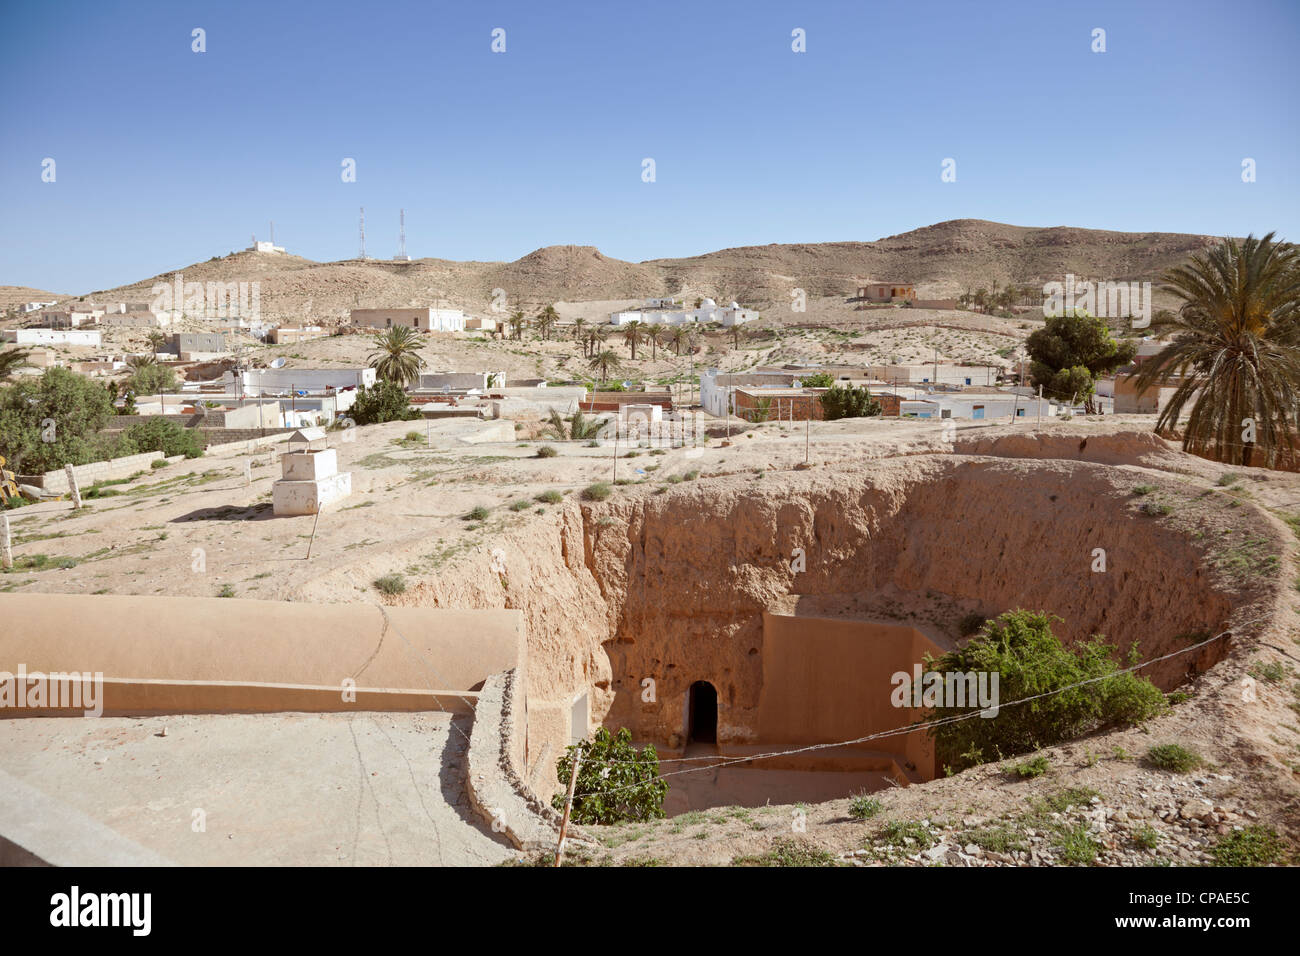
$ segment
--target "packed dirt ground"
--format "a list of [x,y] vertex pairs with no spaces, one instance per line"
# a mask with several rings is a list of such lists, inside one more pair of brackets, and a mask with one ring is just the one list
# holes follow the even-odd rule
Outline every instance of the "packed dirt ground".
[[[197,595],[321,602],[420,603],[470,561],[484,562],[497,541],[568,513],[606,506],[583,500],[582,489],[599,482],[613,483],[610,501],[741,482],[779,494],[783,480],[809,457],[818,471],[869,470],[882,459],[963,454],[1015,459],[1078,459],[1112,465],[1131,475],[1134,489],[1172,481],[1218,544],[1216,561],[1229,571],[1296,580],[1294,528],[1300,528],[1300,476],[1252,468],[1228,468],[1183,454],[1150,433],[1150,417],[959,425],[954,442],[944,442],[939,423],[873,419],[799,425],[736,426],[728,444],[717,433],[685,448],[620,448],[559,441],[522,422],[515,442],[468,445],[460,440],[474,422],[405,422],[354,429],[351,441],[331,432],[341,469],[352,472],[353,495],[319,517],[272,517],[269,485],[279,474],[275,448],[254,453],[226,450],[91,490],[80,513],[66,501],[43,502],[11,511],[17,567],[0,577],[4,591]],[[848,798],[810,805],[718,808],[684,814],[656,824],[593,829],[596,842],[575,850],[575,861],[622,863],[824,862],[997,865],[1073,862],[1194,864],[1211,860],[1216,840],[1256,821],[1276,828],[1293,847],[1300,836],[1300,601],[1285,586],[1257,632],[1243,632],[1224,661],[1196,678],[1168,714],[1137,728],[1051,747],[1041,773],[1024,780],[1004,761],[921,786],[879,791],[852,816]],[[1150,746],[1177,741],[1201,754],[1207,764],[1187,774],[1168,773],[1145,761]],[[1245,539],[1239,530],[1247,513],[1269,523],[1270,536]],[[928,599],[920,593],[898,596],[897,616],[924,612]],[[1019,560],[1034,565],[1035,543],[1027,540]],[[244,462],[252,457],[252,483],[245,480]],[[401,581],[385,593],[375,581]],[[1255,698],[1242,696],[1247,677]],[[1087,840],[1068,837],[1084,826]]]

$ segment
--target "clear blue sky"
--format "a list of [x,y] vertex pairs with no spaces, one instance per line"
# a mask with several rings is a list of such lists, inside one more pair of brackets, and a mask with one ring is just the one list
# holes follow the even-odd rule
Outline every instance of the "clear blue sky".
[[[122,284],[244,247],[274,219],[278,244],[317,261],[356,255],[358,206],[366,207],[368,253],[385,258],[396,253],[398,209],[405,207],[409,255],[508,261],[550,243],[596,245],[607,255],[631,260],[690,255],[739,245],[876,239],[942,220],[971,217],[1027,225],[1244,235],[1271,230],[1300,241],[1299,4],[1294,0],[1063,2],[550,2],[93,2],[0,4],[0,281],[77,294]],[[1107,53],[1091,53],[1091,31],[1105,28]],[[491,53],[491,30],[506,29],[506,53]],[[357,161],[357,183],[340,181],[345,156]],[[1257,182],[1240,181],[1245,156],[1257,160]],[[941,183],[941,161],[957,161],[957,182]],[[791,52],[793,28],[806,30],[807,53]],[[190,51],[194,27],[206,29],[206,53]],[[656,160],[657,182],[641,182],[644,157]],[[55,183],[40,180],[45,157],[57,161]]]

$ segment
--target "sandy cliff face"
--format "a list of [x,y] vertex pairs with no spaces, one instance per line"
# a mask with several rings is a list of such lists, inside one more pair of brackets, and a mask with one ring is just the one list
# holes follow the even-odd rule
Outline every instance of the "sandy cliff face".
[[[1144,659],[1185,647],[1191,633],[1220,631],[1266,600],[1278,583],[1265,572],[1235,578],[1214,568],[1219,541],[1210,514],[1192,489],[1172,478],[1159,484],[1157,495],[1171,514],[1143,514],[1132,473],[1108,465],[1062,460],[1034,461],[964,456],[925,456],[778,475],[757,484],[749,477],[706,479],[657,495],[634,493],[599,504],[570,505],[559,517],[501,538],[495,547],[461,562],[408,596],[415,603],[475,607],[519,607],[528,617],[530,713],[540,725],[531,755],[537,759],[544,738],[562,746],[570,701],[584,690],[590,692],[592,718],[662,742],[683,730],[683,702],[692,681],[709,679],[719,691],[719,736],[725,741],[753,740],[762,681],[762,611],[843,606],[857,616],[889,618],[955,634],[955,613],[973,610],[990,617],[1015,607],[1047,610],[1064,618],[1058,633],[1071,640],[1099,632],[1126,651],[1135,641]],[[1220,658],[1223,645],[1153,666],[1145,673],[1166,689]],[[1261,514],[1242,508],[1232,519],[1240,531],[1268,543],[1276,533]],[[647,676],[656,682],[656,701],[642,701],[641,682]],[[792,570],[796,549],[804,549],[805,571]],[[1105,571],[1097,571],[1097,549],[1105,550]]]

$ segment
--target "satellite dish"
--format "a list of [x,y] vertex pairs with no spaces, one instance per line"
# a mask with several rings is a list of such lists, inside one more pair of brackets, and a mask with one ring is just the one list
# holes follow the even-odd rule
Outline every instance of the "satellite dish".
[[270,368],[277,369],[284,367],[286,363],[286,359],[283,357],[278,357],[270,363]]

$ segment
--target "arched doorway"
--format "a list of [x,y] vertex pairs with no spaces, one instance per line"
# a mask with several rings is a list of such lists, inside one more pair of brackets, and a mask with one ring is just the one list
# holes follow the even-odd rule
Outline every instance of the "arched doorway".
[[714,686],[706,681],[697,681],[691,685],[689,692],[688,742],[702,742],[715,743],[717,738],[717,692]]

